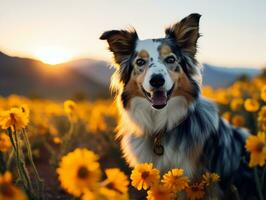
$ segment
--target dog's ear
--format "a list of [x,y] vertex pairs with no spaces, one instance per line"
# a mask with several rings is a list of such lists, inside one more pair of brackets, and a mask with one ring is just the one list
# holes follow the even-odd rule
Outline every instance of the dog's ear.
[[138,36],[135,30],[133,29],[131,30],[113,30],[104,32],[100,37],[101,40],[107,40],[107,41],[109,45],[109,49],[114,55],[115,62],[119,64],[122,62],[125,57],[127,57],[133,53],[136,43]]
[[165,34],[166,32],[166,37],[175,39],[177,45],[181,50],[182,51],[191,55],[191,56],[195,56],[197,49],[197,41],[200,36],[199,31],[199,23],[201,15],[196,13],[193,13],[181,20],[181,21],[166,29]]

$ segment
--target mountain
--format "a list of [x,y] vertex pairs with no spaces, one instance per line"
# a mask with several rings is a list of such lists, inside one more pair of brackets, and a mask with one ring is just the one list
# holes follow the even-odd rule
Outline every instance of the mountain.
[[66,64],[67,67],[70,67],[74,69],[78,72],[99,83],[103,85],[109,85],[110,83],[110,78],[111,76],[114,72],[115,71],[113,67],[108,63],[104,61],[91,59],[81,59],[79,60],[75,60]]
[[109,96],[109,92],[108,88],[104,85],[80,73],[75,69],[67,67],[63,65],[53,66],[46,64],[36,60],[16,57],[12,57],[0,52],[0,95],[6,96],[14,93],[21,95],[59,99],[63,99],[70,98],[75,96],[80,98],[83,97],[87,97],[90,99],[95,99],[101,97],[105,98]]
[[260,69],[250,68],[224,67],[219,67],[207,64],[203,64],[203,85],[208,85],[213,87],[214,88],[226,87],[233,83],[235,80],[244,75],[250,78],[254,76],[258,75],[262,72],[261,71]]
[[[248,77],[252,77],[261,73],[260,69],[251,68],[227,67],[215,66],[207,64],[203,64],[203,70],[202,68],[203,78],[203,85],[209,85],[215,88],[226,87],[233,83],[235,80],[245,74]],[[77,70],[80,73],[95,81],[108,86],[110,82],[110,78],[113,72],[114,72],[114,68],[111,68],[111,65],[106,62],[102,61],[95,60],[89,59],[81,59],[83,60],[78,60],[68,63],[67,65],[72,68]]]
[[[110,97],[109,85],[111,76],[114,71],[110,64],[104,61],[91,59],[82,59],[73,61],[66,63],[53,66],[43,63],[37,60],[25,58],[12,57],[0,52],[0,95],[6,96],[14,93],[16,94],[37,97],[41,97],[57,99],[65,99],[73,97],[94,99],[101,98],[106,98]],[[203,74],[203,85],[209,85],[215,88],[226,87],[233,83],[237,79],[243,75],[249,77],[253,77],[262,71],[258,69],[246,68],[234,68],[218,67],[204,63],[202,72]]]

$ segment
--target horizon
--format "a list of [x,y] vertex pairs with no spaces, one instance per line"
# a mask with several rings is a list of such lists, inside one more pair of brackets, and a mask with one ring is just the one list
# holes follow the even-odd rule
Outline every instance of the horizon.
[[[115,65],[113,63],[107,60],[94,58],[87,57],[83,57],[70,60],[68,60],[68,61],[56,64],[51,64],[44,62],[41,60],[37,58],[24,57],[22,56],[10,55],[4,52],[0,49],[0,53],[1,53],[9,57],[12,57],[24,59],[31,59],[42,63],[43,64],[53,67],[59,66],[73,62],[85,60],[87,60],[99,62],[106,62],[106,64],[110,64],[111,66]],[[208,65],[215,68],[239,69],[249,69],[260,70],[266,68],[266,66],[258,67],[247,66],[233,65],[219,65],[212,63],[204,62],[199,63],[202,65]]]
[[[1,2],[0,13],[1,11],[0,26],[2,27],[0,41],[0,50],[8,55],[36,59],[46,63],[54,64],[66,62],[79,59],[91,59],[102,60],[110,63],[112,59],[111,53],[107,49],[107,43],[98,39],[101,33],[107,30],[114,29],[121,29],[126,28],[130,25],[136,29],[141,39],[163,37],[165,27],[177,22],[191,13],[196,12],[201,13],[200,31],[203,36],[199,41],[199,51],[197,55],[198,60],[202,63],[207,63],[212,65],[229,67],[233,66],[240,67],[263,68],[266,64],[265,46],[266,42],[266,26],[263,26],[266,15],[263,9],[266,5],[266,3],[262,0],[257,1],[256,4],[247,0],[242,1],[238,0],[233,2],[227,1],[219,3],[205,0],[200,2],[190,0],[186,2],[179,3],[173,0],[154,2],[150,0],[143,2],[139,0],[133,2],[129,1],[115,0],[111,3],[106,0],[97,1],[93,0],[89,2],[81,0],[75,1],[65,1],[61,0],[55,1],[36,2],[32,0],[23,1],[15,0],[10,1]],[[153,12],[139,12],[137,13],[133,11],[139,9],[140,4],[144,10],[150,9]]]

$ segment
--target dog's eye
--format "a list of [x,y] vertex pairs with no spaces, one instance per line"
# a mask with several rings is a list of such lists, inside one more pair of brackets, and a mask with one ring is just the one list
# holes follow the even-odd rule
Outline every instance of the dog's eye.
[[145,65],[146,61],[140,58],[136,60],[136,64],[139,66],[141,66]]
[[173,64],[176,60],[174,56],[170,56],[166,58],[165,61],[165,62],[169,64]]

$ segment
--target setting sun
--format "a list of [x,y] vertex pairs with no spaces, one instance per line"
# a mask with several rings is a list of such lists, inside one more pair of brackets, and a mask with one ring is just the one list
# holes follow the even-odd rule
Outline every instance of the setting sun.
[[35,56],[43,62],[48,64],[53,65],[63,63],[69,61],[71,58],[72,57],[68,51],[64,49],[53,47],[44,47],[46,48],[41,48],[36,51]]

